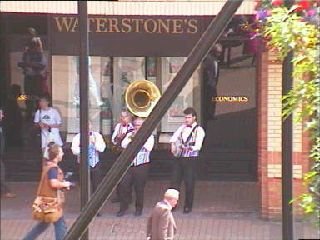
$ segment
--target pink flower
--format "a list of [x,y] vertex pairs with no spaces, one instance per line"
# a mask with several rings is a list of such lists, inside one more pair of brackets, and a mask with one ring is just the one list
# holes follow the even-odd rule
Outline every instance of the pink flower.
[[317,12],[315,9],[311,9],[307,11],[307,16],[312,17],[310,16],[314,16]]

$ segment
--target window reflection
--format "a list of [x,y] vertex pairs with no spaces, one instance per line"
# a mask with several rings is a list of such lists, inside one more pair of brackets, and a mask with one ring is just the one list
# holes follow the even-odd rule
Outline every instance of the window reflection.
[[[156,84],[163,93],[166,90],[172,80],[180,69],[186,59],[185,57],[164,57],[160,58],[152,57],[111,57],[89,56],[89,77],[88,81],[89,87],[89,117],[92,123],[94,130],[99,131],[105,136],[111,135],[122,111],[127,109],[124,97],[126,89],[132,81],[146,79]],[[79,56],[52,56],[52,96],[54,106],[60,110],[63,120],[62,132],[66,132],[67,142],[79,131],[80,119],[79,108],[80,104],[79,91]],[[183,120],[182,110],[193,103],[194,78],[199,78],[196,74],[187,84],[169,109],[167,113],[161,121],[160,132],[172,132]]]

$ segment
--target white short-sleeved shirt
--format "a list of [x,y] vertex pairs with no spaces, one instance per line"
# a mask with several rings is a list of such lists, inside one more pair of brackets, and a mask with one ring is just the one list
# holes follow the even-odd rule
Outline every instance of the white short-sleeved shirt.
[[[61,124],[62,122],[61,117],[58,111],[51,107],[46,110],[37,110],[37,111],[34,118],[34,123],[37,123],[42,122],[46,124],[52,125],[53,124]],[[46,147],[49,142],[53,141],[57,144],[61,146],[63,145],[61,137],[59,132],[59,128],[51,128],[51,132],[50,136],[49,133],[47,129],[42,129],[41,133],[42,139],[42,148]]]

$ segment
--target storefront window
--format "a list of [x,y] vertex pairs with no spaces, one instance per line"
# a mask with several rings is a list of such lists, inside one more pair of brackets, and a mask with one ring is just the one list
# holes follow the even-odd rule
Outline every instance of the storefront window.
[[113,60],[113,74],[114,78],[113,97],[112,107],[113,113],[113,118],[114,122],[118,121],[118,117],[119,117],[122,109],[126,109],[126,104],[124,98],[125,91],[129,84],[136,80],[141,80],[146,78],[145,63],[145,57],[114,57]]
[[[124,98],[125,91],[129,84],[136,80],[146,79],[156,84],[159,88],[161,92],[165,91],[182,66],[186,59],[185,57],[165,57],[161,58],[151,57],[109,57],[89,56],[89,117],[93,124],[94,129],[103,133],[103,135],[111,135],[114,126],[117,122],[120,115],[121,111],[127,108]],[[63,125],[61,130],[67,133],[67,142],[69,142],[72,136],[78,132],[80,119],[79,114],[79,83],[78,56],[52,56],[52,93],[53,103],[61,112],[63,119]],[[162,119],[160,132],[174,132],[183,121],[183,110],[189,106],[193,106],[194,98],[194,81],[199,77],[196,72],[192,77]]]
[[[174,132],[180,126],[183,121],[184,117],[183,110],[188,107],[193,105],[193,76],[180,93],[166,113],[162,119],[161,126],[162,132]],[[164,92],[179,71],[186,59],[185,57],[163,57],[162,60],[162,70],[161,68],[162,76],[162,92]]]

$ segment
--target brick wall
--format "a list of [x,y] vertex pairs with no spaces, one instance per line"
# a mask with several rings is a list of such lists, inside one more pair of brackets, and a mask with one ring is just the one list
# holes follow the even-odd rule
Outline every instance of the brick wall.
[[[271,52],[263,52],[260,58],[258,82],[258,116],[259,120],[258,129],[258,167],[259,181],[261,188],[261,214],[263,218],[268,218],[279,219],[281,216],[281,199],[282,195],[281,190],[281,110],[282,84],[282,63],[277,60],[275,54]],[[301,123],[293,123],[293,193],[294,198],[307,190],[302,184],[302,174],[308,171],[309,165],[308,156],[309,146],[307,133],[303,133]],[[297,206],[295,205],[294,209],[297,213],[301,213]]]

